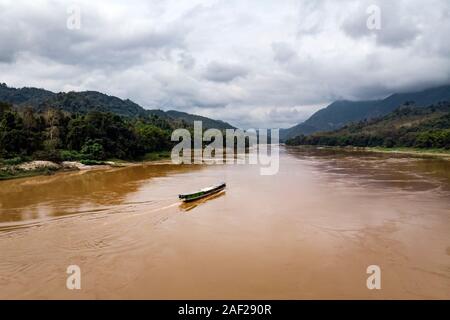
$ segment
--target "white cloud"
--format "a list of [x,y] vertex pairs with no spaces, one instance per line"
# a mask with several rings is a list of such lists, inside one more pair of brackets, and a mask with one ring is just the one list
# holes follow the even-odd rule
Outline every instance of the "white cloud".
[[[336,99],[368,99],[382,97],[392,92],[426,87],[450,82],[450,43],[447,38],[450,31],[450,3],[446,0],[431,0],[425,3],[418,0],[374,1],[288,0],[284,1],[254,0],[140,1],[75,1],[81,8],[81,30],[66,29],[67,9],[74,1],[16,1],[0,0],[0,81],[13,86],[31,86],[44,87],[54,91],[75,90],[97,90],[124,98],[129,98],[148,108],[177,109],[222,119],[243,127],[259,127],[290,126],[305,119],[318,108]],[[367,7],[374,3],[381,8],[382,30],[369,31],[366,27]]]

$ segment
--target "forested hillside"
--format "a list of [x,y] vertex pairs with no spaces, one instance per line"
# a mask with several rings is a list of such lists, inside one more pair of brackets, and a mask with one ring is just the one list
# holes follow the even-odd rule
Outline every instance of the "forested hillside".
[[330,132],[324,132],[316,133],[308,136],[301,135],[286,141],[287,145],[316,145],[339,146],[374,147],[379,146],[390,147],[441,148],[450,149],[450,102],[444,102],[423,108],[410,105],[406,105],[385,116],[370,120],[366,120],[345,126],[338,130]]

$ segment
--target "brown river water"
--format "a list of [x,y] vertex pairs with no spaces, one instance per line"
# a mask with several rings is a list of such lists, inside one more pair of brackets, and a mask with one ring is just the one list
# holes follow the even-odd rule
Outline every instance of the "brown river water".
[[[0,298],[125,299],[315,299],[355,299],[450,299],[450,161],[434,158],[417,158],[412,156],[280,147],[280,171],[274,176],[261,176],[257,165],[174,165],[167,163],[137,165],[132,167],[66,173],[0,182]],[[180,204],[177,194],[198,189],[221,181],[227,181],[226,191],[204,200],[189,204]],[[81,290],[66,289],[67,270],[68,265],[78,265],[81,270]],[[368,290],[366,268],[377,264],[381,270],[381,290]]]

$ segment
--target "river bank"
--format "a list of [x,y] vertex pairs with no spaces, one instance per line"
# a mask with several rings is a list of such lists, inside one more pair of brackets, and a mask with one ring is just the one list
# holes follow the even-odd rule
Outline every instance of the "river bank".
[[126,161],[115,159],[104,161],[91,160],[69,161],[56,162],[44,160],[35,160],[18,163],[4,163],[0,162],[0,180],[6,180],[44,175],[51,175],[57,172],[66,171],[87,170],[112,168],[113,167],[125,167],[149,162],[153,162],[168,159],[170,155],[170,153],[166,151],[158,152],[149,153],[137,161]]
[[429,149],[412,148],[404,147],[398,148],[376,147],[361,147],[347,146],[343,147],[335,146],[319,146],[299,145],[297,146],[286,146],[289,148],[317,149],[323,149],[340,151],[357,152],[366,152],[379,153],[392,154],[407,155],[425,157],[438,157],[438,158],[450,160],[450,150],[429,148]]
[[365,151],[383,153],[389,153],[411,155],[427,156],[445,158],[450,160],[450,150],[438,149],[433,149],[405,148],[396,148],[376,147],[372,147],[370,148],[363,148]]

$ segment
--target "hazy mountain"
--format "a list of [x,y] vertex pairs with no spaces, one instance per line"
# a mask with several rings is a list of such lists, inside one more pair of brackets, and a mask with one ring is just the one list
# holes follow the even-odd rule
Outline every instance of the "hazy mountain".
[[59,93],[54,93],[47,90],[35,88],[24,88],[18,89],[9,87],[5,84],[0,84],[0,101],[7,102],[12,104],[19,108],[30,107],[38,111],[42,111],[48,108],[56,108],[73,113],[86,113],[90,111],[96,111],[109,112],[128,117],[134,117],[152,115],[156,115],[161,118],[183,121],[192,126],[194,120],[202,120],[204,128],[216,128],[220,129],[233,128],[233,126],[225,122],[204,117],[176,111],[148,110],[128,99],[124,100],[98,92],[94,91]]
[[282,129],[279,134],[282,141],[302,134],[306,135],[322,131],[330,131],[338,129],[349,123],[367,119],[371,119],[386,115],[405,103],[410,102],[417,106],[426,106],[443,101],[450,101],[450,85],[428,89],[418,92],[402,93],[394,94],[382,100],[362,101],[338,101],[334,102],[327,107],[318,111],[304,122],[288,129]]

